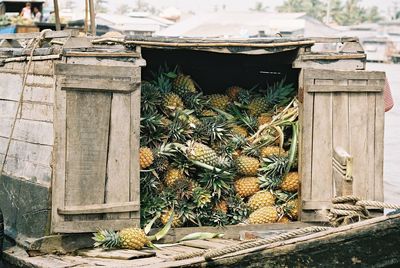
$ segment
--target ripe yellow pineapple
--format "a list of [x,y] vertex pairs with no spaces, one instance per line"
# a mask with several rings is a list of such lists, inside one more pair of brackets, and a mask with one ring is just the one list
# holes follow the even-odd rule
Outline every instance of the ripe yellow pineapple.
[[287,152],[285,150],[278,146],[265,146],[267,147],[262,147],[260,150],[260,156],[264,158],[269,157],[273,155],[287,156]]
[[226,201],[224,200],[219,201],[216,205],[215,205],[213,209],[215,210],[213,211],[218,211],[224,213],[225,215],[228,211],[228,205]]
[[228,96],[220,94],[213,94],[209,96],[210,103],[211,107],[213,107],[221,110],[225,110],[228,105],[230,102],[230,100]]
[[267,191],[261,191],[259,192],[258,192],[252,196],[250,198],[248,201],[248,205],[251,210],[254,211],[262,207],[269,206],[273,206],[275,203],[276,198],[271,192]]
[[122,248],[137,250],[139,250],[149,243],[149,240],[142,229],[138,228],[126,228],[124,229],[123,229],[119,232],[120,246]]
[[285,223],[290,223],[291,221],[287,216],[283,216],[279,218],[277,222],[280,223],[287,224]]
[[[162,213],[160,218],[163,225],[166,225],[171,216],[172,210],[170,209],[168,210],[164,210]],[[182,222],[177,213],[174,213],[174,215],[171,226],[175,228],[181,227],[183,223]]]
[[164,178],[165,185],[168,187],[172,187],[177,182],[185,180],[186,177],[184,173],[183,169],[173,168],[171,168],[167,170],[167,171]]
[[298,172],[289,172],[283,179],[281,184],[280,185],[281,189],[285,191],[292,192],[297,192],[299,189],[300,182],[299,180],[299,176]]
[[180,96],[184,96],[187,93],[196,93],[197,91],[196,87],[194,82],[189,75],[180,74],[179,73],[175,79],[174,78],[173,85],[173,91]]
[[237,101],[238,99],[239,92],[243,90],[241,87],[237,86],[233,86],[229,87],[226,91],[226,95],[227,94],[231,101]]
[[252,176],[256,175],[259,167],[260,167],[260,163],[258,159],[253,157],[242,155],[243,156],[239,156],[235,161],[237,169],[240,174],[248,176]]
[[187,155],[190,160],[197,161],[212,166],[214,166],[218,164],[218,157],[215,151],[206,145],[196,142],[189,142],[188,144]]
[[256,177],[245,177],[239,179],[235,181],[234,185],[237,193],[242,198],[251,196],[258,192],[260,189],[260,182],[258,178]]
[[201,114],[202,116],[209,117],[217,116],[218,114],[214,111],[210,109],[206,109],[202,111]]
[[266,113],[262,113],[257,119],[258,125],[259,128],[260,126],[271,122],[272,121],[272,117],[271,115]]
[[256,98],[252,100],[251,100],[248,106],[249,114],[253,116],[258,116],[262,113],[265,113],[268,109],[268,103],[266,99],[264,98]]
[[273,223],[277,222],[278,218],[278,213],[275,207],[271,206],[266,206],[268,207],[264,207],[260,208],[252,213],[250,215],[248,220],[250,224],[260,224]]
[[299,214],[298,205],[298,199],[295,199],[288,201],[286,205],[288,215],[293,219],[295,220],[297,219]]
[[154,161],[154,157],[153,153],[151,149],[147,147],[141,147],[139,151],[140,168],[143,169],[147,168],[152,165]]
[[232,125],[231,128],[232,133],[239,136],[246,137],[248,136],[248,131],[244,127],[236,125]]
[[171,111],[174,111],[178,109],[183,109],[184,107],[183,101],[182,101],[181,97],[174,93],[169,93],[164,96],[163,107]]

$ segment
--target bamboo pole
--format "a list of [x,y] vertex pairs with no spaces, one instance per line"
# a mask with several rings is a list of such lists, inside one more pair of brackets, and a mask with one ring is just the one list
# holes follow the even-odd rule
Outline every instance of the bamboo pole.
[[53,0],[54,5],[54,9],[56,24],[56,30],[59,31],[61,30],[61,26],[60,17],[59,11],[58,0]]
[[84,27],[84,31],[86,35],[88,32],[88,27],[89,11],[89,5],[88,0],[85,0],[85,14]]
[[91,31],[92,35],[95,36],[96,36],[96,32],[95,17],[95,11],[94,4],[93,0],[88,0],[89,2],[90,17]]

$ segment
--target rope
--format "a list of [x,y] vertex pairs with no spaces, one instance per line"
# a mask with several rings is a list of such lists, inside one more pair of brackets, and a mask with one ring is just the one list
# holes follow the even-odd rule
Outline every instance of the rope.
[[205,250],[197,252],[193,252],[179,255],[174,257],[174,260],[180,260],[192,258],[202,256],[207,260],[235,252],[251,248],[262,246],[281,241],[286,240],[302,235],[323,231],[330,229],[329,227],[311,226],[313,227],[308,227],[300,229],[286,233],[280,234],[269,238],[246,241],[240,244],[229,246],[223,248],[217,249],[212,249],[205,251]]
[[390,204],[382,202],[376,201],[372,201],[362,200],[355,196],[342,196],[340,197],[336,197],[332,199],[333,206],[328,215],[328,218],[331,224],[336,227],[341,225],[345,225],[362,220],[366,219],[371,218],[371,216],[367,208],[367,207],[395,209],[400,209],[400,205]]
[[50,29],[46,29],[41,32],[39,36],[30,40],[26,47],[27,48],[32,48],[30,53],[28,62],[24,68],[22,88],[16,112],[13,121],[6,149],[3,160],[1,164],[0,173],[0,178],[1,178],[9,151],[11,142],[15,127],[17,118],[18,118],[18,113],[20,113],[20,118],[22,114],[22,106],[25,88],[26,87],[27,79],[30,67],[32,62],[33,56],[35,49],[39,46],[41,42],[45,37],[46,32],[51,31]]

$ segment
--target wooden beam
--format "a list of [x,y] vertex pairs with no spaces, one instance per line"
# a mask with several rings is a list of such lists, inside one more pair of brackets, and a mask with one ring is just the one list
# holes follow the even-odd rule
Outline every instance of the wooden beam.
[[61,31],[61,27],[60,16],[59,11],[58,0],[53,0],[54,5],[54,9],[56,24],[56,29],[57,31]]
[[93,36],[96,36],[96,32],[95,15],[95,11],[94,4],[93,0],[88,0],[89,2],[90,18],[91,32]]
[[58,208],[58,213],[64,215],[68,215],[89,214],[112,213],[128,212],[137,211],[139,210],[140,206],[138,202],[122,202],[124,203],[106,204],[93,205],[75,206],[66,206],[62,209]]
[[84,31],[86,35],[88,32],[88,25],[89,13],[88,15],[89,11],[89,5],[88,0],[85,0],[85,14],[84,27]]

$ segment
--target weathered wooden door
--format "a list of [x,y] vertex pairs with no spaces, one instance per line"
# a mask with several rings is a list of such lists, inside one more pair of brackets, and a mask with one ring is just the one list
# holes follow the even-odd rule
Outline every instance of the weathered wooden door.
[[104,61],[97,63],[94,59],[92,64],[80,64],[78,60],[71,60],[66,63],[55,64],[56,85],[55,102],[55,143],[52,188],[52,233],[72,233],[96,231],[99,227],[104,228],[118,229],[139,224],[140,193],[139,188],[139,165],[138,157],[140,129],[140,67],[130,62]]
[[383,201],[383,144],[384,122],[384,110],[383,91],[385,83],[385,74],[381,72],[355,71],[339,71],[312,69],[302,69],[300,76],[300,100],[302,104],[300,111],[301,132],[300,145],[300,162],[299,166],[301,175],[302,221],[326,221],[327,210],[331,204],[331,199],[336,193],[347,194],[351,193],[365,199]]

